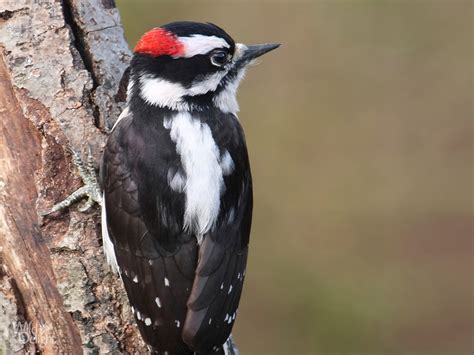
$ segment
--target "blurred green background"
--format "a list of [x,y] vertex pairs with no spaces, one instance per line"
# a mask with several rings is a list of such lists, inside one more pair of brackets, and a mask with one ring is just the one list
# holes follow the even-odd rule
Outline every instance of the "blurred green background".
[[118,0],[118,4],[129,43],[132,48],[142,33],[153,27],[176,20],[210,21],[220,25],[238,41],[245,43],[282,42],[282,47],[264,57],[261,64],[251,68],[240,89],[241,120],[245,128],[253,169],[255,192],[255,208],[248,273],[234,334],[242,355],[271,354],[431,354],[450,355],[473,354],[473,121],[473,1],[156,1]]

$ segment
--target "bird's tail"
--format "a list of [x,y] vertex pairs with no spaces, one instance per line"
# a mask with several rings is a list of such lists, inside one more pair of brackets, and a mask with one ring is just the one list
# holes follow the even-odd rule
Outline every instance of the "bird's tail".
[[184,349],[175,351],[162,351],[154,350],[153,348],[149,347],[151,354],[156,355],[239,355],[237,348],[233,340],[232,336],[229,336],[226,342],[221,346],[209,352],[196,352],[189,350]]
[[188,350],[182,349],[184,350],[168,351],[159,351],[152,348],[148,348],[150,349],[150,353],[154,355],[195,355],[194,351]]

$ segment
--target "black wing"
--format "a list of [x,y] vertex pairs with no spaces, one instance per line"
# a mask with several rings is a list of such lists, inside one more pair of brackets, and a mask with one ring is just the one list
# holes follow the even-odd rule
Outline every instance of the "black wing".
[[[146,137],[138,132],[132,121],[131,116],[127,116],[117,125],[109,139],[103,157],[101,173],[106,213],[107,230],[114,245],[115,253],[121,276],[139,329],[145,341],[156,351],[187,354],[188,348],[182,341],[182,333],[187,310],[186,304],[190,294],[197,262],[198,250],[195,237],[183,232],[180,221],[176,221],[170,211],[174,208],[171,204],[181,201],[172,201],[167,205],[155,197],[159,195],[140,172],[148,170],[144,159],[153,159],[153,153],[147,152]],[[156,185],[166,185],[156,181]]]
[[[117,260],[125,287],[140,331],[146,342],[156,350],[186,354],[189,348],[203,352],[222,352],[222,345],[229,336],[235,319],[244,279],[252,212],[252,185],[248,159],[243,133],[238,121],[232,118],[231,127],[212,126],[213,135],[219,146],[226,146],[234,160],[235,166],[234,172],[224,178],[226,190],[221,200],[221,213],[214,228],[204,236],[202,245],[198,246],[194,235],[183,232],[184,195],[170,191],[166,179],[168,167],[181,168],[174,143],[170,141],[169,131],[163,129],[158,121],[149,121],[146,126],[141,126],[129,116],[122,119],[110,136],[105,150],[101,172],[105,198],[107,230],[113,243]],[[229,116],[215,121],[229,123]]]

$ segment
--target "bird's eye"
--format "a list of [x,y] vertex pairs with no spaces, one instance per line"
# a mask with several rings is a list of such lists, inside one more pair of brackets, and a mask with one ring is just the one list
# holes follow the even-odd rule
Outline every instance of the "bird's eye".
[[228,60],[228,56],[226,52],[224,51],[216,51],[211,54],[211,63],[217,66],[223,66]]

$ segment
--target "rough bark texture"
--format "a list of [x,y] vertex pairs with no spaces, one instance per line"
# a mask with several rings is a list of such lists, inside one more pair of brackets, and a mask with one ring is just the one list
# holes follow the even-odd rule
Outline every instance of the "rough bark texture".
[[83,214],[74,205],[66,212],[42,218],[40,213],[49,209],[79,187],[82,183],[66,146],[85,156],[89,146],[97,161],[105,142],[105,134],[119,115],[121,108],[114,98],[122,74],[127,66],[130,56],[113,0],[62,0],[14,1],[2,0],[0,4],[0,285],[0,348],[5,354],[22,349],[29,352],[40,351],[49,354],[68,353],[143,352],[144,346],[136,331],[121,283],[109,270],[102,252],[98,213],[97,207]]

